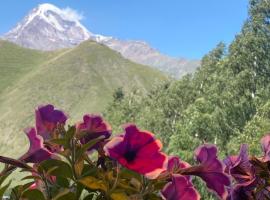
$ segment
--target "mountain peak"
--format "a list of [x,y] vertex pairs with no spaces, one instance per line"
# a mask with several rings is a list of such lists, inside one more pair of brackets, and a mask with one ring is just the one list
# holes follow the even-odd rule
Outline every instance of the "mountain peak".
[[52,4],[45,3],[39,5],[35,8],[30,11],[26,17],[20,22],[10,31],[3,37],[8,40],[14,42],[22,46],[29,48],[45,50],[52,50],[74,46],[88,39],[94,35],[86,29],[80,22],[80,20],[82,17],[73,10],[68,8],[61,9]]
[[52,4],[48,3],[41,3],[43,4],[39,4],[38,7],[40,10],[44,11],[51,10],[55,10],[59,12],[61,10],[59,8]]

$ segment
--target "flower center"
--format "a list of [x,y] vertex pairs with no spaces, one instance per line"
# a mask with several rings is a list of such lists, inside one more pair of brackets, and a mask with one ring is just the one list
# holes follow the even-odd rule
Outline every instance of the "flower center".
[[134,151],[129,151],[124,154],[125,159],[129,162],[131,162],[135,159],[136,155],[136,152]]

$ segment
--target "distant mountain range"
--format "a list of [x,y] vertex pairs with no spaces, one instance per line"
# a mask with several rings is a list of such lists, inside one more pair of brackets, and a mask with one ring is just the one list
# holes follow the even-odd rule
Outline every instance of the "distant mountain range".
[[138,63],[151,66],[169,74],[175,78],[179,78],[185,74],[194,72],[195,70],[201,63],[197,60],[192,60],[177,58],[173,58],[169,56],[161,54],[158,50],[154,49],[145,42],[141,41],[123,40],[91,33],[87,28],[82,25],[78,19],[74,19],[63,10],[51,4],[45,3],[47,4],[42,4],[30,11],[28,15],[11,30],[2,37],[4,39],[15,43],[23,47],[34,49],[49,51],[72,47],[76,46],[82,42],[88,40],[93,40],[99,43],[103,44],[120,53],[126,58]]

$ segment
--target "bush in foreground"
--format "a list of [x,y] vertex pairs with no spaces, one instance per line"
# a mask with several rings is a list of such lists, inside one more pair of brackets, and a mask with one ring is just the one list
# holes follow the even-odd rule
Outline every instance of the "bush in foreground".
[[19,185],[11,189],[10,198],[17,200],[21,199],[40,200],[105,199],[117,200],[140,199],[155,200],[159,199],[174,200],[200,200],[200,195],[192,183],[192,177],[197,176],[205,183],[206,187],[220,199],[236,200],[245,199],[269,199],[270,179],[270,134],[263,137],[261,142],[264,155],[260,158],[254,157],[249,157],[247,146],[242,144],[239,155],[227,157],[224,161],[220,161],[217,156],[218,152],[216,145],[206,144],[198,147],[193,154],[198,164],[193,166],[175,156],[169,156],[162,152],[162,143],[150,132],[141,130],[134,124],[123,125],[124,133],[112,136],[111,126],[99,116],[88,114],[84,116],[82,121],[72,126],[65,127],[67,116],[64,112],[56,109],[51,104],[37,107],[35,114],[36,118],[36,126],[25,129],[30,145],[28,151],[18,159],[14,159],[0,156],[0,162],[5,163],[5,169],[1,172],[0,183],[0,197],[2,198],[11,183],[3,184],[8,176],[17,168],[30,173],[22,180],[29,180],[28,184]]

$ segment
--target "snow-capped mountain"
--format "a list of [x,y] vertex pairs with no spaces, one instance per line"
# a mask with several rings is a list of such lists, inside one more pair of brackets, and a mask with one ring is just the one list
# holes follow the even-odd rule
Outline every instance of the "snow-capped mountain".
[[69,8],[61,9],[51,4],[45,3],[35,8],[20,22],[12,30],[5,34],[3,38],[24,47],[48,51],[72,47],[77,45],[86,40],[93,40],[99,43],[101,43],[120,53],[125,57],[135,62],[157,68],[178,78],[187,73],[192,72],[199,66],[199,61],[188,60],[184,59],[172,58],[159,52],[151,47],[146,43],[142,41],[123,40],[92,33],[80,23],[80,17],[74,15]]
[[77,45],[82,42],[89,39],[93,39],[98,41],[106,39],[105,37],[99,35],[95,35],[88,31],[80,22],[76,17],[72,16],[71,13],[64,9],[61,9],[51,4],[42,4],[35,8],[14,28],[6,34],[5,34],[4,38],[8,40],[16,43],[24,47],[42,50],[54,50],[62,48],[71,47]]

